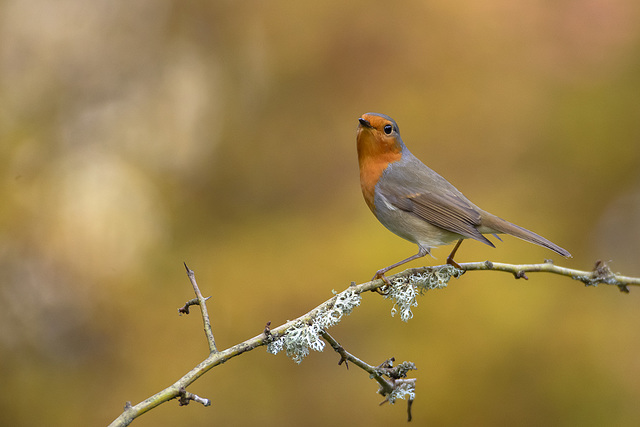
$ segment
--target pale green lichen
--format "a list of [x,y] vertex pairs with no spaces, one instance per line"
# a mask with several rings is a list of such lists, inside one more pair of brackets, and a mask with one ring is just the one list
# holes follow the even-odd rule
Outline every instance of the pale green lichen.
[[392,404],[396,402],[394,401],[399,398],[404,399],[415,400],[415,383],[416,379],[407,379],[405,380],[397,380],[394,388],[392,392],[386,397],[388,402]]
[[310,349],[316,351],[322,351],[326,345],[320,338],[319,333],[320,331],[318,326],[314,324],[309,325],[302,322],[295,323],[295,325],[288,329],[283,338],[284,343],[283,343],[287,356],[292,358],[298,365],[309,353]]
[[393,359],[386,361],[387,366],[377,368],[379,375],[385,375],[392,379],[393,390],[390,392],[383,392],[381,388],[378,393],[385,394],[386,399],[384,400],[393,404],[397,398],[413,400],[415,399],[415,388],[416,378],[406,378],[409,371],[417,369],[415,363],[407,361],[403,362],[394,368],[392,367]]
[[267,352],[268,352],[275,355],[276,354],[283,350],[284,346],[284,339],[280,338],[276,339],[274,339],[267,344]]
[[318,313],[314,318],[313,324],[318,324],[322,329],[325,329],[339,323],[343,316],[351,313],[355,307],[359,305],[361,301],[361,295],[351,289],[347,289],[341,293],[336,295],[336,299],[333,305],[326,310]]
[[414,316],[410,308],[418,305],[416,299],[418,292],[417,287],[404,278],[400,279],[395,279],[389,288],[385,298],[392,299],[394,302],[391,312],[392,318],[399,310],[401,320],[406,322]]
[[444,288],[452,277],[458,277],[462,271],[450,265],[446,265],[442,267],[429,269],[428,271],[415,273],[402,277],[395,277],[391,282],[391,286],[388,286],[386,297],[395,301],[391,311],[392,317],[399,311],[401,320],[406,322],[414,316],[410,308],[418,305],[416,298],[419,294],[422,294],[428,290]]
[[285,331],[284,335],[267,344],[267,351],[273,354],[277,354],[284,349],[288,357],[291,357],[298,365],[309,354],[310,350],[318,351],[322,351],[326,345],[320,337],[323,330],[335,325],[341,320],[343,316],[351,313],[354,308],[360,304],[361,296],[353,290],[348,289],[345,291],[336,295],[334,302],[325,309],[320,311],[313,317],[309,323],[299,321]]

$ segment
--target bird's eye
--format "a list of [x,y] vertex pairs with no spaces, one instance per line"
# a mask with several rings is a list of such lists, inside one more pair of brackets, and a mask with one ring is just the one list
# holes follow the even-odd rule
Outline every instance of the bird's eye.
[[390,135],[392,133],[393,129],[392,125],[388,124],[384,126],[384,132],[386,135]]

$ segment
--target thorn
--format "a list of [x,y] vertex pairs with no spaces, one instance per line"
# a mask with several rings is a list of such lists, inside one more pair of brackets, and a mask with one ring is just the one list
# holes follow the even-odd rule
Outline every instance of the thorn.
[[378,366],[379,369],[388,369],[393,367],[393,362],[395,362],[395,358],[393,357],[391,357],[383,362],[379,365]]
[[[344,354],[341,354],[341,358],[338,363],[338,365],[341,365],[344,361],[347,371],[349,368],[348,363],[348,359],[346,358]],[[340,347],[341,349],[343,348],[341,347]]]
[[515,278],[518,279],[522,278],[526,280],[528,280],[528,278],[525,272],[521,270],[516,273],[514,273]]
[[204,407],[212,405],[210,399],[202,398],[192,393],[186,391],[185,387],[180,387],[179,392],[178,390],[179,396],[179,405],[182,406],[188,405],[191,400],[195,401],[202,404]]
[[607,263],[600,260],[597,260],[595,264],[594,269],[593,271],[595,276],[597,276],[598,279],[605,278],[612,276],[613,274]]
[[186,302],[184,306],[180,308],[178,308],[179,315],[185,314],[189,315],[189,307],[193,305],[199,305],[199,302],[197,298],[195,298]]
[[263,332],[264,334],[267,339],[271,338],[272,336],[270,329],[271,321],[268,321],[266,324],[266,325]]

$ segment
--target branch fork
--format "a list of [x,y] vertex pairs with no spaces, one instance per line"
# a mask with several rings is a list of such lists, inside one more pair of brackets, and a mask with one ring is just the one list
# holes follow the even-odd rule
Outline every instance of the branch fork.
[[189,314],[189,308],[196,305],[200,307],[205,334],[209,347],[209,356],[172,385],[132,407],[128,401],[120,415],[109,426],[127,426],[137,417],[167,401],[177,398],[182,406],[193,400],[206,406],[211,406],[211,401],[186,391],[187,387],[211,369],[235,357],[261,346],[267,346],[268,351],[275,354],[283,349],[298,363],[309,353],[309,349],[321,351],[327,342],[340,355],[339,366],[343,363],[349,368],[348,361],[366,371],[380,385],[378,392],[386,398],[381,404],[388,402],[392,403],[398,398],[408,398],[408,420],[411,421],[411,409],[415,393],[415,378],[406,378],[407,373],[417,368],[410,362],[404,362],[394,367],[392,358],[377,366],[370,365],[345,350],[326,330],[337,323],[359,304],[363,293],[385,287],[384,297],[394,300],[392,314],[399,310],[403,321],[407,321],[412,317],[411,308],[417,305],[416,296],[428,290],[445,287],[451,278],[473,270],[487,270],[508,272],[519,278],[526,278],[526,272],[545,272],[568,277],[583,282],[587,287],[602,284],[617,286],[622,292],[629,293],[629,286],[640,286],[640,278],[629,277],[613,273],[606,263],[598,261],[592,271],[583,271],[556,266],[548,260],[540,264],[525,264],[519,265],[489,262],[459,263],[459,269],[449,265],[430,267],[412,268],[388,277],[391,287],[381,279],[356,285],[353,281],[347,288],[300,317],[273,328],[270,321],[257,336],[221,351],[217,349],[206,305],[207,298],[203,297],[195,279],[195,273],[184,264],[196,297],[177,310],[181,314]]

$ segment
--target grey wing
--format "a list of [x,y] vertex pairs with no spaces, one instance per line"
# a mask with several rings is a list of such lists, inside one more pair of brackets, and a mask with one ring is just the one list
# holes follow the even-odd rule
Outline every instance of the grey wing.
[[480,212],[465,198],[461,198],[456,194],[445,190],[441,195],[429,192],[415,193],[408,191],[400,196],[389,194],[384,194],[388,201],[397,208],[415,215],[427,222],[441,228],[484,243],[494,248],[493,244],[476,229],[480,225],[481,219]]

